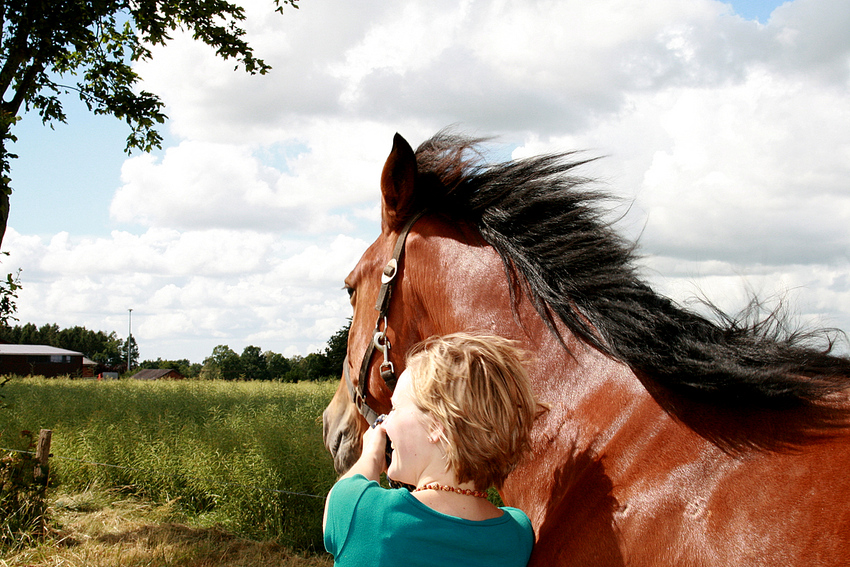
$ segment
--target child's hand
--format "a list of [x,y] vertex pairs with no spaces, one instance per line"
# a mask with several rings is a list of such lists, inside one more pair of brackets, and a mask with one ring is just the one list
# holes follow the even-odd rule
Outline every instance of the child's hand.
[[363,446],[361,459],[368,459],[373,462],[378,463],[378,474],[386,470],[386,459],[385,454],[387,442],[387,437],[386,432],[382,423],[377,422],[376,425],[366,431],[363,436],[362,441]]

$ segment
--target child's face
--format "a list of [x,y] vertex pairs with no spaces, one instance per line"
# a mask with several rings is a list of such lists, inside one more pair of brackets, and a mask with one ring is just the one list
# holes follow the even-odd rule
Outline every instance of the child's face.
[[394,480],[417,486],[435,463],[442,470],[445,466],[442,454],[434,440],[436,429],[431,418],[417,407],[414,401],[410,373],[406,369],[399,378],[392,399],[393,409],[384,421],[384,427],[393,447],[392,460],[386,475]]

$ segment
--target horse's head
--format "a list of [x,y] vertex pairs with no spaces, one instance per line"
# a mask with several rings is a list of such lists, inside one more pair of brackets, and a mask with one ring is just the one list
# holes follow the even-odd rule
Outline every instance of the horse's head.
[[[462,331],[485,331],[518,341],[529,351],[544,351],[534,359],[536,372],[543,377],[564,374],[560,365],[561,345],[538,314],[516,278],[505,277],[515,268],[512,262],[505,263],[497,250],[486,240],[479,227],[480,210],[487,207],[488,195],[477,190],[491,178],[475,179],[475,140],[439,135],[424,143],[416,153],[404,139],[397,135],[381,176],[382,212],[381,233],[345,280],[353,310],[343,374],[338,390],[323,415],[324,443],[333,456],[337,472],[347,471],[360,455],[362,434],[378,414],[389,412],[392,390],[380,373],[391,362],[396,378],[404,369],[404,357],[411,347],[430,336]],[[497,178],[485,188],[500,193],[529,174],[522,162],[504,178]],[[371,350],[376,335],[390,346],[386,356],[378,349]],[[398,254],[399,243],[407,244],[395,269],[385,269]],[[382,284],[387,278],[391,274],[391,296],[384,301]],[[501,212],[496,210],[494,219],[500,218]]]
[[[412,302],[404,298],[411,293],[409,282],[404,282],[404,259],[399,257],[383,315],[376,305],[383,282],[389,277],[386,270],[398,242],[406,239],[405,229],[416,212],[416,190],[417,170],[415,152],[402,137],[396,134],[392,151],[385,164],[381,178],[382,206],[382,233],[365,253],[345,281],[353,309],[344,372],[338,390],[323,415],[323,432],[325,445],[333,456],[336,470],[341,473],[349,469],[360,455],[362,433],[370,426],[363,414],[389,412],[392,390],[380,373],[392,367],[395,378],[403,371],[404,355],[411,346],[426,336],[413,329],[412,320],[422,321],[421,312],[414,315]],[[358,409],[358,390],[363,390],[360,402],[370,409],[362,412]],[[370,347],[375,339],[376,332],[381,334],[378,349]],[[380,349],[380,345],[389,345],[385,355]]]

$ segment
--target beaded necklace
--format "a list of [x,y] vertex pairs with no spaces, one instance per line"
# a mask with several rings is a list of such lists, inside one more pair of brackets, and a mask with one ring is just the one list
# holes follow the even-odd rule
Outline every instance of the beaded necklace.
[[433,482],[414,489],[413,492],[416,492],[424,490],[440,490],[448,492],[453,492],[458,494],[472,496],[485,499],[489,496],[486,492],[469,489],[463,489],[451,486],[444,485],[434,482]]

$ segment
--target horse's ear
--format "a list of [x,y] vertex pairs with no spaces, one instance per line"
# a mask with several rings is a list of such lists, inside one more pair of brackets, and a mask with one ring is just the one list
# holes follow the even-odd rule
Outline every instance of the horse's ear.
[[417,168],[415,154],[408,142],[400,134],[395,134],[393,142],[393,148],[384,166],[381,179],[382,203],[382,231],[391,232],[400,229],[412,212],[414,201],[415,185]]

